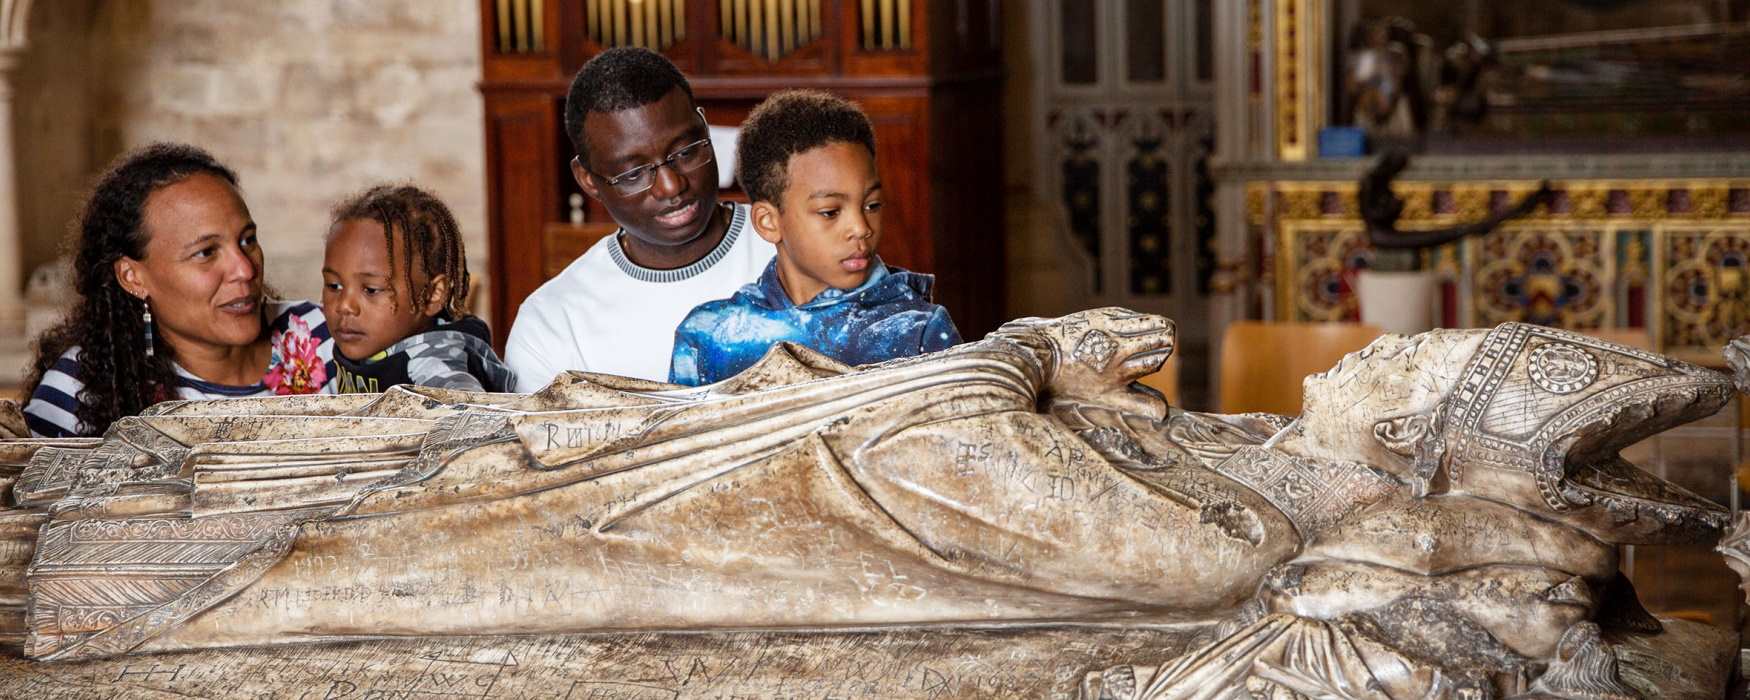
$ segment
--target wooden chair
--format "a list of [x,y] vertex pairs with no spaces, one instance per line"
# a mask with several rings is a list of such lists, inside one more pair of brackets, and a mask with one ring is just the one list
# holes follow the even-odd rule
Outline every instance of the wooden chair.
[[1336,365],[1345,354],[1361,349],[1383,333],[1378,327],[1366,324],[1336,323],[1281,323],[1238,320],[1228,325],[1224,333],[1220,354],[1220,411],[1224,413],[1267,412],[1293,416],[1300,414],[1303,380],[1307,375],[1325,371]]

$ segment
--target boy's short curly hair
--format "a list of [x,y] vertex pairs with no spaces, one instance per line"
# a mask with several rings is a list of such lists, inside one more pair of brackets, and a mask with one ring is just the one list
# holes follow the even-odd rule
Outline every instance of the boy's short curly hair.
[[679,70],[665,57],[651,50],[633,47],[617,47],[602,52],[587,62],[574,78],[570,86],[565,105],[565,130],[579,158],[587,165],[588,157],[583,131],[585,121],[589,113],[611,113],[644,106],[656,102],[678,87],[692,100],[693,94],[689,83]]
[[778,203],[787,185],[787,168],[790,157],[834,142],[863,145],[873,158],[876,152],[874,131],[866,114],[852,101],[817,90],[787,90],[773,94],[754,109],[743,125],[737,149],[737,178],[751,200]]

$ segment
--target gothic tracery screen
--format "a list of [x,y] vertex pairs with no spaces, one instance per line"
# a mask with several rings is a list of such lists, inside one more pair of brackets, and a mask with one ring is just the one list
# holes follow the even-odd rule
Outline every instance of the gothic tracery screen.
[[1213,58],[1209,36],[1213,14],[1211,0],[1132,0],[1092,3],[1069,0],[1037,0],[1032,5],[1037,42],[1049,56],[1040,62],[1038,194],[1051,208],[1063,239],[1086,269],[1085,303],[1117,303],[1165,311],[1207,293],[1213,262],[1213,216],[1209,201],[1214,186],[1207,166],[1214,145]]

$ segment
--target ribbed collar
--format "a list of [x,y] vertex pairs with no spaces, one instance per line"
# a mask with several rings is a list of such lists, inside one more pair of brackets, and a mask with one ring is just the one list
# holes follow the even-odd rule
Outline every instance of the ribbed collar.
[[609,254],[617,266],[628,276],[641,281],[656,283],[669,283],[687,280],[709,269],[726,256],[742,233],[746,217],[743,206],[731,204],[731,221],[721,241],[707,255],[691,264],[677,269],[661,270],[643,267],[631,261],[622,249],[619,238],[621,230],[617,230],[609,239]]

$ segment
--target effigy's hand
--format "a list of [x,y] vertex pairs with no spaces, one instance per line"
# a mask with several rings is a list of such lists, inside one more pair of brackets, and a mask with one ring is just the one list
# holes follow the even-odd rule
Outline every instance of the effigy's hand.
[[1159,395],[1131,387],[1134,381],[1159,370],[1175,348],[1175,323],[1165,317],[1112,307],[1084,311],[1053,319],[1023,318],[1004,325],[995,335],[1034,339],[1047,373],[1044,389],[1047,401],[1069,401],[1100,405],[1124,412],[1161,420],[1166,408]]

